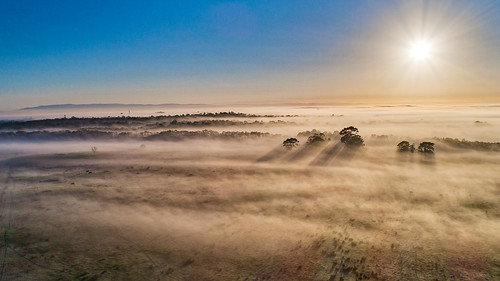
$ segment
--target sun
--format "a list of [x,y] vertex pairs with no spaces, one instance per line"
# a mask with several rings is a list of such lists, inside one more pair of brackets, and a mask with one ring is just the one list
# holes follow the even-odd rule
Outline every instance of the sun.
[[417,41],[411,45],[410,52],[410,57],[416,61],[420,61],[428,59],[431,54],[432,48],[431,44],[429,42],[421,41]]

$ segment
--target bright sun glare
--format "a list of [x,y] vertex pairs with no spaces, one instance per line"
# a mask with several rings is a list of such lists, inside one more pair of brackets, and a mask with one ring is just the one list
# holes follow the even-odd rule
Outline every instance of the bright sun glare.
[[418,61],[427,59],[430,55],[431,51],[431,44],[427,42],[421,41],[419,41],[414,43],[411,47],[410,52],[410,57],[415,60],[419,60]]

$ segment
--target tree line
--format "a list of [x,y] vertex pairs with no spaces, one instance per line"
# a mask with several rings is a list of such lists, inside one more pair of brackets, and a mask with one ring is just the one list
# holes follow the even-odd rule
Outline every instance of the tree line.
[[[344,144],[347,148],[359,148],[365,146],[363,138],[359,135],[359,131],[355,126],[350,126],[342,129],[338,134],[340,137],[340,142]],[[416,151],[421,153],[434,154],[434,143],[426,141],[419,144],[418,148],[415,148],[415,145],[405,140],[397,144],[397,148],[399,152],[405,152],[412,153]],[[308,145],[312,145],[326,142],[332,139],[325,133],[314,129],[311,133],[310,131],[299,133],[298,136],[303,136],[309,134],[306,144]],[[299,146],[300,142],[297,138],[287,138],[282,144],[286,149],[290,150],[294,148]]]
[[[359,148],[364,146],[364,142],[363,138],[359,134],[359,130],[353,126],[349,126],[341,130],[340,132],[336,131],[337,132],[341,142],[347,147],[352,148]],[[313,130],[312,132],[308,131],[299,133],[298,136],[309,135],[306,143],[308,145],[315,145],[323,143],[331,140],[336,137],[330,133],[321,132],[317,130]],[[290,150],[300,145],[300,141],[296,138],[288,138],[281,144],[286,148]]]

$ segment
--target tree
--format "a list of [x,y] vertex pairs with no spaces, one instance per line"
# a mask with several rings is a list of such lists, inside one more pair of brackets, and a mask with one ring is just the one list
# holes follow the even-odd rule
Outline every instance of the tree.
[[[344,142],[346,146],[351,147],[359,147],[364,146],[364,141],[360,135],[350,135],[348,139]],[[342,137],[341,140],[342,142]]]
[[283,142],[283,146],[289,150],[293,149],[293,148],[298,146],[299,145],[299,141],[295,138],[288,138]]
[[402,141],[397,145],[399,153],[400,152],[409,152],[413,153],[415,150],[414,144],[411,144],[407,141]]
[[352,135],[357,135],[359,131],[358,129],[352,126],[348,126],[350,127],[347,127],[341,130],[339,133],[341,136]]
[[316,144],[321,143],[326,141],[326,137],[324,133],[315,133],[315,134],[308,137],[307,144]]
[[430,153],[430,154],[434,153],[434,143],[430,142],[424,142],[420,143],[418,148],[418,152],[425,153]]
[[348,147],[359,147],[364,146],[364,141],[360,135],[358,135],[359,130],[353,126],[349,126],[341,130],[339,133],[341,136],[341,142],[345,144]]

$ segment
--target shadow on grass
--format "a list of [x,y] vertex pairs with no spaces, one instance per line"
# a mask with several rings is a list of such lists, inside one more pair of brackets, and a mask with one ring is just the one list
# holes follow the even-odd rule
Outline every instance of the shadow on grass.
[[314,143],[310,144],[307,144],[302,147],[294,153],[289,157],[284,159],[288,162],[300,162],[310,158],[313,156],[317,155],[319,152],[325,145],[324,143]]
[[334,143],[330,144],[323,149],[309,164],[311,166],[326,166],[332,163],[337,157],[343,151],[345,146],[342,143],[338,142],[339,143]]
[[286,149],[281,145],[280,145],[276,147],[263,156],[256,160],[256,162],[268,162],[277,161],[285,157],[285,155],[286,155],[291,152]]

